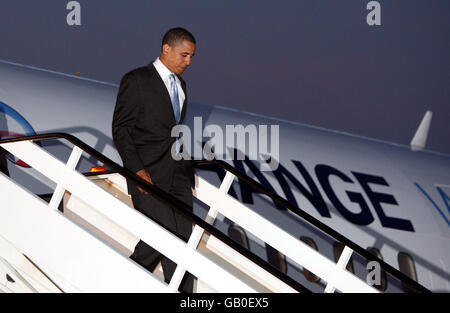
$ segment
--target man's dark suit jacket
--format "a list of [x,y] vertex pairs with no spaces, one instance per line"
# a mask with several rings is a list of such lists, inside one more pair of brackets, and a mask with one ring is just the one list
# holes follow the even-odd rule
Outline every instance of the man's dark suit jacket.
[[[172,183],[174,171],[183,171],[191,183],[192,188],[194,184],[194,169],[190,160],[175,161],[171,155],[171,148],[176,139],[171,136],[171,130],[176,124],[170,96],[165,85],[154,66],[151,62],[148,66],[137,68],[125,74],[121,80],[114,113],[112,127],[113,140],[123,161],[124,167],[135,173],[142,169],[146,169],[155,185],[164,190],[168,191]],[[186,114],[187,104],[186,82],[178,76],[181,82],[186,98],[183,104],[179,123],[182,123]],[[130,181],[127,181],[129,195],[139,193],[136,185]]]

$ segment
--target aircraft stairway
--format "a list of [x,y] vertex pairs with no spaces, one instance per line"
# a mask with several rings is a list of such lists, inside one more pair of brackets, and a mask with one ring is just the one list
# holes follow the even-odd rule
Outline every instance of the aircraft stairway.
[[[326,282],[325,292],[379,292],[375,288],[345,269],[347,263],[354,251],[368,260],[378,260],[382,268],[419,292],[429,292],[425,288],[312,217],[276,195],[272,194],[256,182],[238,172],[226,163],[218,161],[197,161],[197,163],[212,162],[226,170],[226,174],[219,188],[198,176],[194,196],[210,208],[205,220],[192,213],[189,207],[157,187],[147,183],[71,135],[57,133],[0,140],[0,146],[55,183],[56,187],[48,202],[0,172],[0,291],[7,292],[176,292],[186,270],[198,278],[194,289],[198,292],[237,292],[242,293],[265,292],[309,292],[309,290],[215,228],[213,224],[219,213],[271,246],[303,268],[316,275]],[[319,229],[343,243],[345,247],[337,264],[228,194],[229,189],[236,176],[244,180]],[[194,226],[189,242],[185,242],[171,232],[133,208],[127,194],[125,177],[131,179],[156,197],[191,220]],[[175,262],[177,268],[169,284],[164,282],[159,268],[152,274],[129,258],[139,238]],[[73,148],[71,155],[65,163],[49,153],[34,142],[51,139],[66,140]],[[75,169],[83,153],[88,153],[113,171],[90,175],[84,175]]]

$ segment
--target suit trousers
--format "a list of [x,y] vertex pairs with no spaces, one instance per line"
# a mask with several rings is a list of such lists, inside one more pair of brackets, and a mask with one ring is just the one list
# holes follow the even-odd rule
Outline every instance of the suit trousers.
[[[174,209],[164,204],[150,194],[140,193],[132,195],[132,199],[134,207],[143,214],[174,232],[182,239],[187,242],[192,232],[192,222]],[[134,251],[130,258],[151,272],[154,270],[160,261],[163,269],[165,282],[169,283],[172,276],[176,268],[176,264],[172,261],[144,242],[141,239],[136,246]],[[173,183],[169,190],[170,194],[191,207],[193,206],[193,197],[189,180],[181,169],[174,172]],[[187,271],[180,285],[180,291],[192,294],[194,277]]]

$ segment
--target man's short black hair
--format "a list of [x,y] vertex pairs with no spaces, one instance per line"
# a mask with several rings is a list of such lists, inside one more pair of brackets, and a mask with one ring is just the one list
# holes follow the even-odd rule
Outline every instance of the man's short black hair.
[[189,41],[195,44],[196,44],[196,41],[194,37],[189,31],[185,29],[180,27],[176,27],[171,29],[167,31],[163,37],[162,41],[162,45],[167,44],[171,46],[173,46],[182,41],[185,40]]

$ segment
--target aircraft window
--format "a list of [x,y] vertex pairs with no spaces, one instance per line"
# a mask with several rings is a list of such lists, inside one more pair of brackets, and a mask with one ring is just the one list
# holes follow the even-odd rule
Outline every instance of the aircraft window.
[[[400,252],[398,255],[398,259],[399,267],[400,271],[412,279],[417,282],[417,274],[415,266],[414,261],[410,255],[408,253],[404,252]],[[405,285],[402,281],[402,286],[404,291],[409,293],[410,292],[414,292],[414,289],[413,289],[406,284]]]
[[249,245],[248,238],[243,228],[235,224],[234,224],[229,227],[228,232],[229,237],[238,243],[242,246],[247,249],[249,249]]
[[15,283],[14,279],[7,274],[6,273],[6,277],[7,281],[12,282],[10,283]]
[[[377,284],[373,285],[373,287],[381,291],[385,291],[387,288],[387,281],[386,272],[382,269],[380,267],[380,283],[378,286]],[[382,254],[381,253],[377,248],[373,247],[368,247],[367,249],[369,253],[370,253],[375,256],[381,260],[383,260]]]
[[[344,246],[342,243],[338,242],[334,242],[333,247],[333,249],[335,261],[337,263],[341,255],[344,248]],[[351,257],[348,262],[346,268],[348,272],[354,273],[353,266],[352,257]]]
[[266,243],[266,250],[268,261],[268,262],[283,273],[286,274],[287,272],[287,264],[285,256],[280,252],[271,246]]
[[[320,280],[320,278],[306,269],[307,268],[303,268],[303,272],[306,279],[311,282],[319,282]],[[318,248],[314,240],[308,237],[303,236],[299,238],[301,239],[300,240],[317,251],[318,251]]]

